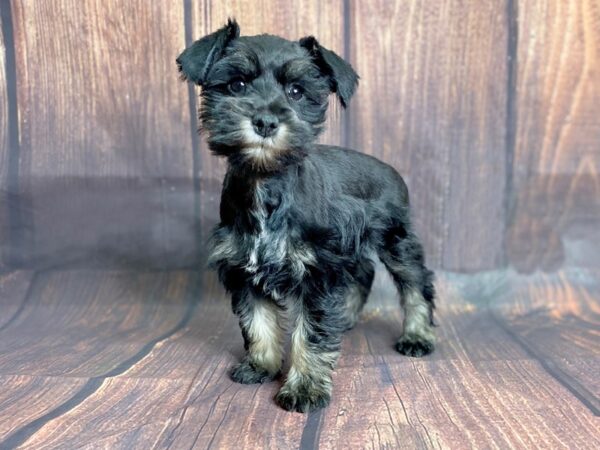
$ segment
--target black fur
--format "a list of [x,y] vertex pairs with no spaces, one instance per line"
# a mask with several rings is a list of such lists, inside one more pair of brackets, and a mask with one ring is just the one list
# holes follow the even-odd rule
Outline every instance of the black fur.
[[[277,398],[280,405],[289,410],[307,411],[327,405],[330,397],[330,376],[343,332],[352,326],[370,291],[374,273],[372,257],[379,256],[391,273],[402,297],[409,299],[406,307],[427,305],[429,324],[433,324],[434,290],[432,272],[426,268],[422,248],[410,225],[408,191],[400,175],[391,167],[368,155],[336,147],[316,145],[315,140],[322,130],[330,93],[336,93],[342,105],[347,106],[357,86],[358,77],[350,65],[310,36],[294,43],[271,35],[239,37],[239,27],[231,19],[224,28],[196,42],[176,60],[184,77],[202,86],[201,125],[213,153],[228,159],[228,171],[223,184],[220,213],[221,221],[213,233],[211,262],[227,290],[232,294],[233,310],[239,316],[248,356],[231,372],[235,381],[246,383],[273,379],[278,373],[258,366],[255,362],[266,355],[252,355],[253,341],[261,339],[251,327],[257,299],[270,302],[280,311],[296,316],[305,342],[295,343],[299,376],[285,384]],[[256,114],[266,112],[276,116],[281,128],[279,141],[261,140],[252,134],[248,124]],[[412,356],[421,356],[433,351],[433,341],[417,327],[417,335],[405,332],[397,345],[397,351]],[[351,306],[347,296],[354,286],[359,297]],[[302,358],[328,367],[307,367]]]

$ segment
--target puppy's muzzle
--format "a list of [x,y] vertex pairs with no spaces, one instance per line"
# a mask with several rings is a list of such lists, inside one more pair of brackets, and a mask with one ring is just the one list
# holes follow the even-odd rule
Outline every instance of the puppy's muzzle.
[[265,112],[260,112],[255,115],[252,119],[252,123],[254,131],[260,136],[264,138],[272,136],[278,131],[279,123],[278,117],[272,114]]

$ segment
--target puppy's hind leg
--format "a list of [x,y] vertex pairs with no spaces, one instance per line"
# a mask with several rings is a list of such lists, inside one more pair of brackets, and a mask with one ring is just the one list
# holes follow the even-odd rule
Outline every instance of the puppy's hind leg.
[[273,379],[279,374],[283,359],[283,344],[284,340],[283,317],[281,308],[274,303],[266,299],[256,297],[248,293],[237,292],[232,296],[233,311],[238,315],[244,341],[244,345],[247,353],[240,363],[233,367],[230,374],[233,381],[244,384],[262,383]]
[[435,340],[433,316],[435,290],[433,284],[433,272],[425,267],[423,249],[417,237],[411,232],[400,225],[391,228],[385,238],[385,243],[379,251],[380,258],[392,276],[399,292],[404,313],[403,332],[396,345],[396,350],[404,355],[416,357],[427,355],[434,350]]
[[346,296],[346,306],[344,312],[344,316],[347,323],[347,330],[352,329],[357,323],[359,315],[363,308],[367,300],[373,283],[375,272],[374,265],[371,259],[365,257],[361,262],[354,277],[355,283],[348,288],[348,292]]

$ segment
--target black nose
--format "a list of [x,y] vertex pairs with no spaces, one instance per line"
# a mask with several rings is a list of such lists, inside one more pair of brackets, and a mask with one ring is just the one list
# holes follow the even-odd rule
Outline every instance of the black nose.
[[268,113],[258,113],[253,117],[252,121],[253,127],[257,134],[264,137],[268,137],[273,135],[277,130],[279,124],[279,120],[275,115]]

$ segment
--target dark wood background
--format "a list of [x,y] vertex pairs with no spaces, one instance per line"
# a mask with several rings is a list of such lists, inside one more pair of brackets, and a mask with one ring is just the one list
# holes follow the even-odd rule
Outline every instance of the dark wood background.
[[219,191],[224,164],[210,156],[196,130],[197,91],[178,80],[174,59],[187,44],[221,26],[229,16],[236,16],[243,34],[274,33],[294,40],[310,33],[351,62],[361,77],[360,87],[347,112],[335,106],[323,142],[346,145],[379,156],[403,173],[411,190],[415,221],[432,267],[461,271],[478,271],[514,265],[519,271],[554,270],[564,266],[595,267],[600,261],[600,8],[599,0],[456,0],[290,1],[286,0],[238,1],[183,0],[176,2],[129,0],[0,1],[0,268],[139,265],[144,267],[183,268],[198,264],[207,231],[216,220]]

